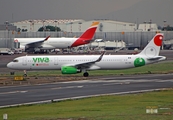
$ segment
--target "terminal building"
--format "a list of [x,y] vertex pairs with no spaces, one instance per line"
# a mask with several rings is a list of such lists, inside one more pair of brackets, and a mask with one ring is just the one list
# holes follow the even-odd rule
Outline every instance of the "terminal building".
[[[100,19],[88,21],[86,21],[82,19],[59,19],[55,20],[55,19],[53,20],[26,20],[12,23],[6,22],[2,25],[0,25],[0,30],[11,30],[23,32],[37,32],[41,27],[45,28],[45,26],[51,26],[58,27],[64,32],[83,32],[91,25],[93,21],[99,21],[100,23],[98,28],[96,32],[124,32],[143,31],[158,31],[158,27],[157,24],[153,23],[144,23],[140,24],[132,23],[117,21],[110,20],[106,19]],[[50,31],[47,29],[45,29],[45,31]]]
[[[6,22],[2,25],[0,25],[0,47],[5,47],[12,48],[14,45],[14,39],[17,38],[34,38],[38,37],[40,38],[44,38],[50,35],[52,37],[78,37],[95,21],[99,21],[100,23],[93,38],[93,40],[97,39],[101,39],[104,41],[98,45],[102,45],[101,44],[108,46],[111,42],[118,41],[117,43],[123,41],[127,47],[132,49],[137,48],[141,49],[145,47],[145,46],[148,42],[153,37],[156,32],[161,32],[165,33],[164,40],[169,42],[169,41],[173,39],[172,32],[162,31],[158,30],[158,28],[157,24],[153,23],[149,23],[147,22],[140,24],[124,22],[110,20],[104,19],[105,20],[101,19],[86,21],[81,19],[67,19],[63,20],[26,20],[18,22],[10,23]],[[38,32],[39,28],[43,27],[44,29],[45,27],[46,26],[54,26],[60,28],[61,32],[53,32],[46,29],[42,32]],[[165,46],[173,46],[173,43],[169,44]],[[20,33],[19,31],[20,28]]]
[[99,29],[97,29],[97,32],[110,32],[127,31],[134,31],[138,30],[138,29],[143,31],[147,31],[150,29],[151,31],[155,30],[159,30],[157,29],[157,25],[152,23],[148,24],[139,24],[139,29],[136,23],[132,23],[124,22],[109,20],[97,20],[87,21],[80,19],[76,19],[72,20],[70,19],[68,20],[28,20],[17,22],[12,23],[18,28],[22,30],[25,30],[29,32],[37,32],[40,27],[51,26],[59,27],[62,31],[69,32],[82,32],[86,30],[90,24],[94,21],[98,21],[100,22]]
[[106,20],[101,19],[95,20],[87,21],[80,19],[70,19],[66,20],[67,19],[63,20],[28,20],[17,22],[12,23],[19,29],[24,30],[30,32],[37,32],[39,28],[47,26],[53,26],[58,27],[62,30],[60,31],[69,32],[83,32],[90,26],[93,21],[98,21],[100,22],[99,29],[95,32],[119,32],[140,31],[158,31],[158,27],[157,24],[153,23],[149,23],[139,24],[139,26],[135,23],[122,22],[118,21],[109,20],[105,19]]
[[87,21],[80,19],[76,19],[72,20],[70,19],[68,20],[27,20],[13,23],[18,29],[25,30],[29,32],[37,32],[39,28],[47,26],[53,26],[58,27],[62,30],[60,31],[69,32],[83,32],[90,26],[93,21],[98,21],[100,22],[99,29],[98,28],[96,32],[109,32],[126,31],[133,31],[137,30],[137,25],[134,23],[130,23],[117,21],[107,20],[95,20]]

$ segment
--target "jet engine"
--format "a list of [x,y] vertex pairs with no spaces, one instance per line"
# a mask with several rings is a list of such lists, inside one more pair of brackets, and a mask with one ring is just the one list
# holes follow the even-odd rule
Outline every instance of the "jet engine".
[[61,69],[62,74],[74,74],[82,72],[81,71],[81,70],[71,66],[63,66]]

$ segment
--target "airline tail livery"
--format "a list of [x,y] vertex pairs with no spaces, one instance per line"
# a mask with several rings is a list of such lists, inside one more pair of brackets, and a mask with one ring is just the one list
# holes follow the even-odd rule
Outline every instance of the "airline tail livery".
[[49,36],[45,38],[16,38],[15,37],[14,42],[19,42],[20,44],[20,48],[24,50],[25,51],[30,52],[34,51],[35,48],[38,48],[42,50],[60,49],[65,48],[70,48],[86,44],[90,43],[92,39],[99,24],[99,23],[100,22],[96,21],[94,22],[93,22],[89,28],[78,38],[72,37],[74,38],[63,38],[65,37],[59,38],[48,38],[51,36]]
[[56,55],[36,56],[24,56],[16,58],[11,62],[7,64],[7,67],[11,69],[24,70],[61,70],[62,74],[74,74],[82,72],[84,77],[90,76],[89,75],[88,71],[93,70],[102,70],[100,69],[107,70],[111,70],[124,69],[138,67],[157,62],[167,59],[166,58],[165,56],[159,56],[160,48],[162,44],[163,36],[163,34],[159,33],[157,33],[144,49],[138,54],[134,55],[105,55],[104,51],[101,55]]

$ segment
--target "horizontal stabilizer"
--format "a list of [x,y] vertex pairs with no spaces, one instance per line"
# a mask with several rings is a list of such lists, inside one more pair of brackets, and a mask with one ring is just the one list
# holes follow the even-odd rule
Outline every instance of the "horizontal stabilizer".
[[165,60],[167,58],[163,56],[155,56],[157,57],[147,58],[147,60],[152,60],[150,61],[155,60]]

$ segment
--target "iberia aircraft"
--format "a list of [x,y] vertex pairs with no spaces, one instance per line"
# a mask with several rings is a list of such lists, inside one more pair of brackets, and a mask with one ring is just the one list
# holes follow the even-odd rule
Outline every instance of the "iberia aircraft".
[[64,48],[67,49],[65,48],[70,48],[86,44],[90,43],[92,39],[99,24],[99,23],[100,22],[96,21],[94,22],[93,22],[91,26],[78,38],[72,37],[74,38],[68,38],[64,37],[60,38],[48,38],[51,36],[49,36],[45,38],[14,38],[14,42],[19,42],[20,44],[20,49],[23,49],[25,51],[34,51],[35,48],[38,48],[42,50],[60,49]]
[[62,74],[74,74],[78,73],[83,72],[83,76],[86,77],[90,74],[86,71],[95,70],[111,70],[124,69],[138,67],[157,62],[167,59],[166,58],[165,56],[159,56],[160,48],[162,44],[163,37],[163,33],[157,33],[144,49],[138,54],[132,55],[104,55],[104,51],[101,55],[56,55],[36,56],[24,56],[15,58],[13,61],[7,64],[7,67],[11,69],[24,70],[61,70]]

